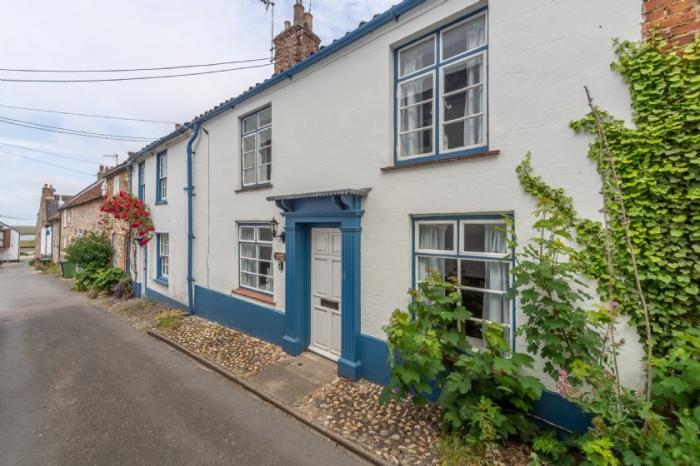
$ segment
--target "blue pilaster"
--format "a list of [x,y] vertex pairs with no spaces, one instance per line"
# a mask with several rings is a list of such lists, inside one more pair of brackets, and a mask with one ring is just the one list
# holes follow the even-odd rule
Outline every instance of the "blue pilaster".
[[303,227],[288,223],[285,228],[286,239],[285,244],[286,261],[288,266],[285,275],[285,291],[286,295],[285,306],[285,330],[283,340],[283,348],[287,353],[295,356],[301,354],[308,347],[307,339],[306,320],[307,309],[305,302],[306,285],[305,260],[306,241]]
[[342,226],[342,300],[341,357],[338,363],[338,372],[341,376],[355,380],[359,378],[361,362],[359,356],[359,342],[361,315],[360,309],[361,297],[361,273],[360,263],[361,227]]

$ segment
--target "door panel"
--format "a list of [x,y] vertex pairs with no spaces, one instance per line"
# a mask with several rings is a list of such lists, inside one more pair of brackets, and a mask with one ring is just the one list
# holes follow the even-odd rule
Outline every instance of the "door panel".
[[324,356],[335,360],[339,358],[341,350],[342,280],[342,265],[341,261],[342,251],[342,239],[340,231],[336,229],[312,229],[312,253],[311,302],[311,342],[310,349]]

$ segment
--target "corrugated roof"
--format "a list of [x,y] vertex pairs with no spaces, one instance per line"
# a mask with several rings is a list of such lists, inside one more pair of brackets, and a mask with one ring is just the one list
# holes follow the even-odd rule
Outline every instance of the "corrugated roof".
[[196,124],[200,124],[222,113],[235,107],[244,101],[303,71],[307,68],[325,59],[377,29],[392,21],[398,21],[400,16],[425,2],[427,0],[403,0],[383,13],[375,15],[369,22],[361,22],[358,28],[345,34],[342,38],[334,40],[330,45],[322,47],[315,53],[283,72],[276,74],[262,82],[257,84],[241,94],[225,101],[161,138],[148,145],[129,158],[133,160],[139,158],[167,142],[190,130]]
[[345,189],[326,191],[308,193],[292,194],[273,196],[269,196],[266,198],[268,201],[289,200],[315,198],[339,196],[346,195],[352,195],[364,197],[370,192],[371,188],[364,188],[362,189]]

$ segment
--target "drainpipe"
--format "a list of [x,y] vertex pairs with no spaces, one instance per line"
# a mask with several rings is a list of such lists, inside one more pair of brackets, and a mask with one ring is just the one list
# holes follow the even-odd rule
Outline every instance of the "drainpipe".
[[193,175],[193,146],[199,135],[201,125],[195,122],[192,128],[192,135],[187,144],[187,186],[186,190],[188,194],[188,225],[187,248],[188,273],[187,277],[188,285],[188,310],[189,314],[194,314],[193,261],[193,241],[194,237],[193,230],[193,200],[194,196]]

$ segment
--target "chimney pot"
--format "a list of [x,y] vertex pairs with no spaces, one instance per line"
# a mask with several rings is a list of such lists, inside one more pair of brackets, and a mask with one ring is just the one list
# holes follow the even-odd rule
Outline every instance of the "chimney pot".
[[304,21],[304,6],[302,2],[302,0],[296,0],[296,2],[293,8],[294,10],[294,25],[302,25]]
[[313,31],[313,16],[310,12],[306,12],[305,14],[304,12],[304,25],[309,31]]
[[291,26],[291,22],[288,20],[287,19],[284,23],[284,30],[286,30],[290,28]]

